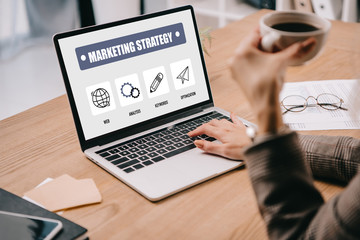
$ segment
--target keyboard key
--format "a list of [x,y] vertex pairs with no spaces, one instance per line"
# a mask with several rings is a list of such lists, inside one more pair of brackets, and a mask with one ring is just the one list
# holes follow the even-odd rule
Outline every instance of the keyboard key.
[[159,155],[155,152],[152,152],[147,155],[152,158],[157,156]]
[[182,142],[182,139],[179,138],[175,138],[171,140],[176,143],[178,142]]
[[124,145],[117,148],[121,151],[123,151],[129,149],[129,147],[125,145]]
[[157,150],[155,147],[150,147],[146,149],[146,151],[151,152]]
[[174,127],[168,128],[168,132],[169,131],[172,133],[178,131],[179,130],[181,130],[177,128],[173,126]]
[[197,136],[193,137],[191,137],[191,140],[195,141],[196,140],[200,140],[201,138]]
[[159,138],[155,140],[157,143],[161,143],[167,140],[163,138]]
[[182,130],[185,129],[186,129],[186,125],[184,124],[180,124],[182,125],[177,125],[178,128]]
[[101,157],[105,157],[110,156],[110,153],[106,152],[99,154]]
[[142,156],[138,158],[139,160],[144,161],[150,159],[148,156]]
[[191,121],[192,122],[188,122],[187,125],[190,126],[195,126],[195,122]]
[[109,150],[110,153],[113,154],[120,152],[119,150],[115,148],[116,149]]
[[173,132],[173,133],[178,131],[181,130],[181,129],[177,127],[172,127],[174,128],[167,129],[172,132]]
[[165,148],[166,150],[171,151],[177,149],[173,146],[169,146]]
[[217,112],[215,112],[215,113],[210,116],[210,117],[215,118],[219,118],[217,117],[225,116]]
[[139,151],[139,149],[137,148],[130,148],[129,151],[133,153]]
[[131,154],[127,156],[128,158],[133,159],[138,157],[138,155],[134,153],[135,154]]
[[190,139],[183,141],[183,143],[187,145],[189,144],[193,144],[193,141]]
[[132,147],[134,147],[138,145],[136,142],[132,142],[128,144],[127,145],[127,146]]
[[183,145],[185,144],[178,142],[180,143],[175,143],[174,146],[178,148],[185,146]]
[[139,164],[132,166],[136,169],[140,169],[144,167],[143,165]]
[[163,144],[158,144],[153,147],[156,147],[158,149],[163,148],[166,146]]
[[112,155],[108,157],[105,158],[106,160],[111,161],[121,157],[121,156],[117,154],[113,154],[115,155]]
[[217,139],[212,137],[208,137],[206,138],[205,139],[205,140],[210,141],[215,141]]
[[166,141],[162,143],[165,145],[168,146],[174,144],[170,141]]
[[135,170],[132,168],[128,168],[123,170],[127,173],[133,172]]
[[159,138],[164,136],[164,135],[160,133],[156,133],[151,136],[154,136],[155,138]]
[[144,150],[142,150],[136,153],[141,156],[142,155],[146,154],[148,152]]
[[158,162],[164,160],[165,158],[161,156],[159,156],[155,158],[152,158],[153,161]]
[[123,156],[129,155],[131,153],[128,151],[123,151],[119,153]]
[[153,146],[157,144],[157,142],[153,141],[146,143],[148,146]]
[[117,165],[121,163],[125,162],[129,160],[127,157],[123,157],[123,158],[118,159],[111,162],[112,164]]
[[182,135],[184,135],[179,132],[174,132],[172,135],[172,136],[177,137]]
[[137,148],[142,149],[144,149],[148,147],[147,145],[143,144],[139,145],[138,144]]
[[137,160],[132,160],[130,161],[129,161],[117,166],[118,167],[121,169],[127,168],[128,167],[137,163],[139,163],[139,161]]
[[146,141],[146,140],[142,138],[140,139],[135,141],[136,143],[141,144],[145,143]]
[[168,140],[169,140],[173,138],[175,138],[171,135],[167,135],[162,138]]
[[152,164],[153,164],[153,162],[149,160],[142,163],[147,166],[148,166]]
[[163,154],[167,152],[165,149],[161,149],[155,152],[158,152],[156,153]]
[[188,129],[184,129],[184,130],[179,131],[184,134],[186,134],[190,131]]
[[206,134],[203,134],[199,136],[199,137],[204,139],[208,137]]
[[162,131],[162,133],[164,136],[168,135],[172,133],[170,130],[164,130],[166,131]]
[[156,138],[152,136],[147,136],[149,137],[145,137],[145,140],[150,141],[152,141]]
[[199,119],[193,121],[196,123],[201,125],[205,122],[203,120]]
[[184,136],[180,136],[179,138],[183,139],[187,140],[185,139],[189,139],[191,138],[187,135],[182,135]]
[[193,143],[192,145],[189,145],[175,150],[171,152],[169,152],[163,155],[164,156],[167,158],[169,158],[176,155],[181,153],[192,149],[196,147]]

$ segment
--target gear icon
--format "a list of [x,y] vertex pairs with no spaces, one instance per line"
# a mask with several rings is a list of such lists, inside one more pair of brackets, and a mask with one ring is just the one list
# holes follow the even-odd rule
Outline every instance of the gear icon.
[[132,92],[134,88],[129,82],[127,82],[122,85],[120,90],[122,95],[127,98],[130,97],[132,97]]
[[138,88],[134,87],[133,87],[130,94],[131,94],[132,97],[135,98],[139,97],[140,93],[140,90]]
[[136,87],[134,87],[131,83],[127,82],[122,85],[120,90],[122,95],[127,98],[131,97],[134,98],[138,98],[140,94],[140,90]]

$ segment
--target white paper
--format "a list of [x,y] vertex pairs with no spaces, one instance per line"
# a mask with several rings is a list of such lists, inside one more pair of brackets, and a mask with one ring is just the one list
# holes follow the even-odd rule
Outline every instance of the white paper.
[[[316,98],[319,94],[326,93],[331,93],[345,100],[342,106],[348,109],[348,112],[340,109],[334,111],[326,110],[319,106],[313,107],[307,107],[303,112],[288,112],[283,115],[283,119],[286,124],[288,124],[291,129],[299,131],[304,130],[318,130],[341,129],[360,129],[360,113],[355,114],[355,111],[352,105],[354,99],[353,94],[360,94],[360,92],[357,92],[353,89],[360,89],[357,86],[359,80],[353,79],[344,80],[343,78],[339,80],[327,80],[303,82],[285,83],[283,89],[280,94],[280,101],[287,96],[292,95],[300,95],[305,98],[312,96]],[[316,101],[312,98],[310,98],[308,103],[313,105]],[[282,109],[285,113],[285,110],[282,106]]]

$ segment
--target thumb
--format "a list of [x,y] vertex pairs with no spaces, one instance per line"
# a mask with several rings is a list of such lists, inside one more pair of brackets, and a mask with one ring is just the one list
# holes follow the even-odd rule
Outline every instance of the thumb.
[[237,125],[243,125],[242,121],[239,119],[237,117],[235,113],[231,112],[230,115],[232,122]]
[[279,57],[283,60],[294,60],[302,57],[312,51],[315,46],[316,42],[316,39],[312,37],[302,42],[298,42],[291,45],[289,47],[278,53]]

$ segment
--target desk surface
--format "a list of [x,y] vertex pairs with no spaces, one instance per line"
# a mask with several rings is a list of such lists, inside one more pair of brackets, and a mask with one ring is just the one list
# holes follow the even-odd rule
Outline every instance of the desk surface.
[[[68,102],[65,95],[28,110],[0,122],[1,140],[0,157],[0,187],[21,196],[48,177],[57,177],[66,173],[78,179],[87,178],[94,179],[103,197],[103,203],[73,209],[65,211],[63,216],[87,228],[90,239],[262,239],[266,238],[265,228],[258,211],[246,169],[236,170],[201,184],[156,203],[150,202],[87,159],[81,151],[78,141]],[[214,39],[209,50],[211,57],[206,56],[206,62],[216,105],[252,121],[254,119],[246,99],[242,96],[241,91],[230,78],[230,73],[226,65],[227,59],[231,57],[237,45],[246,34],[257,26],[259,18],[268,11],[262,10],[240,21],[232,23],[213,32]],[[355,37],[360,31],[360,24],[333,22],[333,27],[322,55],[307,65],[288,68],[286,81],[297,81],[356,78],[356,58],[359,54],[360,48],[355,46]],[[327,200],[341,191],[342,187],[318,181],[315,183]],[[360,130],[337,130],[335,131],[314,131],[301,133],[335,135],[344,135],[360,137]]]

